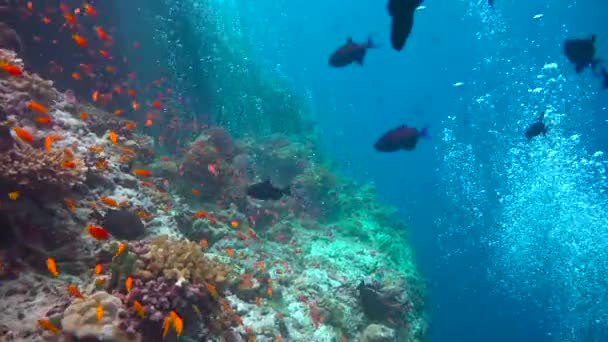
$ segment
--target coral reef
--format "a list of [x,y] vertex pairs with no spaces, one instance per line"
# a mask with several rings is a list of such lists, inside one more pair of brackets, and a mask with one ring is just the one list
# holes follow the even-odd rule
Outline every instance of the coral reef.
[[150,241],[149,249],[147,253],[140,255],[140,259],[136,264],[135,276],[146,281],[154,279],[161,276],[167,279],[175,281],[186,280],[193,284],[199,284],[212,283],[220,288],[224,286],[229,279],[231,270],[229,266],[210,260],[203,255],[201,246],[196,243],[179,241],[171,241],[168,236],[162,236]]
[[[61,325],[64,333],[70,335],[75,338],[81,340],[112,341],[119,342],[140,341],[138,334],[132,331],[130,336],[120,328],[119,311],[122,307],[122,303],[120,299],[111,295],[106,292],[97,292],[84,299],[77,299],[64,311]],[[98,318],[98,306],[103,308],[101,321]]]
[[[0,177],[9,182],[23,188],[39,190],[68,189],[84,181],[85,169],[83,161],[77,158],[72,158],[64,151],[56,151],[54,150],[49,152],[35,148],[26,143],[16,142],[13,149],[0,154]],[[74,166],[69,168],[64,167],[64,162],[74,162]]]

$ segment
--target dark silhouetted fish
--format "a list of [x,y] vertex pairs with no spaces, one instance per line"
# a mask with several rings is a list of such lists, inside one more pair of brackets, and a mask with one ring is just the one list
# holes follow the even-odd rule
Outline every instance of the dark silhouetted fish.
[[392,46],[395,50],[400,51],[403,49],[407,39],[411,32],[413,27],[414,15],[416,8],[424,1],[420,0],[389,0],[388,8],[389,14],[392,18],[391,39]]
[[601,71],[602,72],[603,80],[603,85],[604,89],[608,89],[608,72],[606,68],[607,67],[603,67]]
[[406,150],[410,151],[414,149],[420,137],[428,139],[429,138],[426,126],[420,132],[415,128],[410,128],[404,125],[386,132],[375,144],[374,147],[377,151],[384,152],[395,152],[401,150]]
[[254,198],[262,200],[276,200],[280,199],[283,195],[290,195],[290,191],[289,187],[282,189],[277,188],[272,185],[269,180],[248,186],[247,191],[247,195]]
[[594,70],[596,66],[601,60],[595,58],[596,49],[595,44],[596,36],[594,35],[588,39],[569,39],[565,41],[564,48],[565,55],[571,63],[575,64],[576,72],[579,73],[583,71],[587,67],[591,65]]
[[537,121],[529,125],[527,129],[526,130],[525,135],[528,140],[530,140],[535,137],[542,134],[543,136],[546,135],[548,128],[544,123],[544,118],[545,114],[543,113],[538,119]]
[[494,8],[494,0],[488,0],[488,3],[491,8]]
[[363,64],[367,49],[375,47],[374,46],[371,39],[371,37],[366,44],[355,44],[350,37],[347,41],[343,46],[338,49],[330,56],[329,61],[329,65],[333,67],[344,67],[353,63],[354,61],[360,65],[364,65]]

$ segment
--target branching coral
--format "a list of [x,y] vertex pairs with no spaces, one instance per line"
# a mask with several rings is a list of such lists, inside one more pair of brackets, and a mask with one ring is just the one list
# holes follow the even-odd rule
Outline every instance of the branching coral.
[[[85,170],[84,163],[79,159],[71,159],[62,151],[53,151],[49,152],[34,148],[26,143],[16,143],[13,149],[0,154],[0,177],[28,189],[69,188],[84,181],[84,176]],[[64,167],[63,163],[68,160],[73,161],[75,165],[69,168]]]
[[203,255],[202,247],[195,243],[189,242],[169,240],[168,236],[164,235],[150,241],[149,250],[146,254],[140,256],[140,260],[136,264],[136,270],[134,276],[147,281],[162,276],[173,281],[186,280],[193,284],[203,284],[209,282],[221,287],[224,285],[230,276],[231,268],[226,265],[210,260]]

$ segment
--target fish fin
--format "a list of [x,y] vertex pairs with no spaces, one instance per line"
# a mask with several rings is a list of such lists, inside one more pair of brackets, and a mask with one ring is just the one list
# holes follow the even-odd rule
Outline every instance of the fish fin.
[[361,66],[363,66],[364,58],[363,56],[360,58],[355,59],[356,63],[360,65]]
[[585,66],[584,64],[576,64],[575,71],[576,69],[576,73],[580,73],[584,70]]
[[352,37],[348,37],[347,40],[347,44],[352,44],[353,42]]
[[424,126],[420,133],[420,136],[428,140],[429,138],[430,140],[430,137],[428,133],[428,125],[426,126]]

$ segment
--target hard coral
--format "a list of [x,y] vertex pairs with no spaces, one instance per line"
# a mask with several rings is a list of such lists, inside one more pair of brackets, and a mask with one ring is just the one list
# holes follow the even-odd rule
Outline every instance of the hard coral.
[[186,280],[193,284],[203,284],[209,282],[217,286],[221,287],[228,279],[232,270],[229,266],[211,260],[203,255],[202,247],[196,243],[180,241],[172,241],[165,234],[151,241],[149,246],[149,250],[146,254],[142,255],[136,265],[135,277],[140,278],[146,281],[162,276],[173,281]]
[[[52,81],[43,79],[36,74],[25,72],[20,76],[14,77],[4,72],[0,72],[0,109],[9,114],[18,114],[25,115],[31,113],[31,111],[26,110],[26,101],[35,101],[47,106],[49,106],[63,99],[62,95],[58,91],[54,89]],[[23,69],[23,63],[13,51],[0,49],[0,62],[8,63]]]
[[[111,295],[106,292],[98,292],[85,299],[76,299],[65,311],[61,324],[64,332],[78,339],[89,339],[97,341],[114,341],[118,342],[135,341],[141,341],[140,337],[136,333],[128,334],[119,328],[120,321],[118,316],[122,303],[120,299]],[[103,307],[103,316],[100,321],[97,317],[97,310],[100,305]]]
[[77,184],[81,184],[84,180],[84,163],[79,159],[72,159],[75,163],[75,167],[71,168],[67,168],[63,167],[63,163],[67,161],[65,153],[61,151],[53,151],[49,152],[34,148],[26,143],[16,143],[13,149],[0,154],[0,177],[13,183],[28,189],[70,188]]

